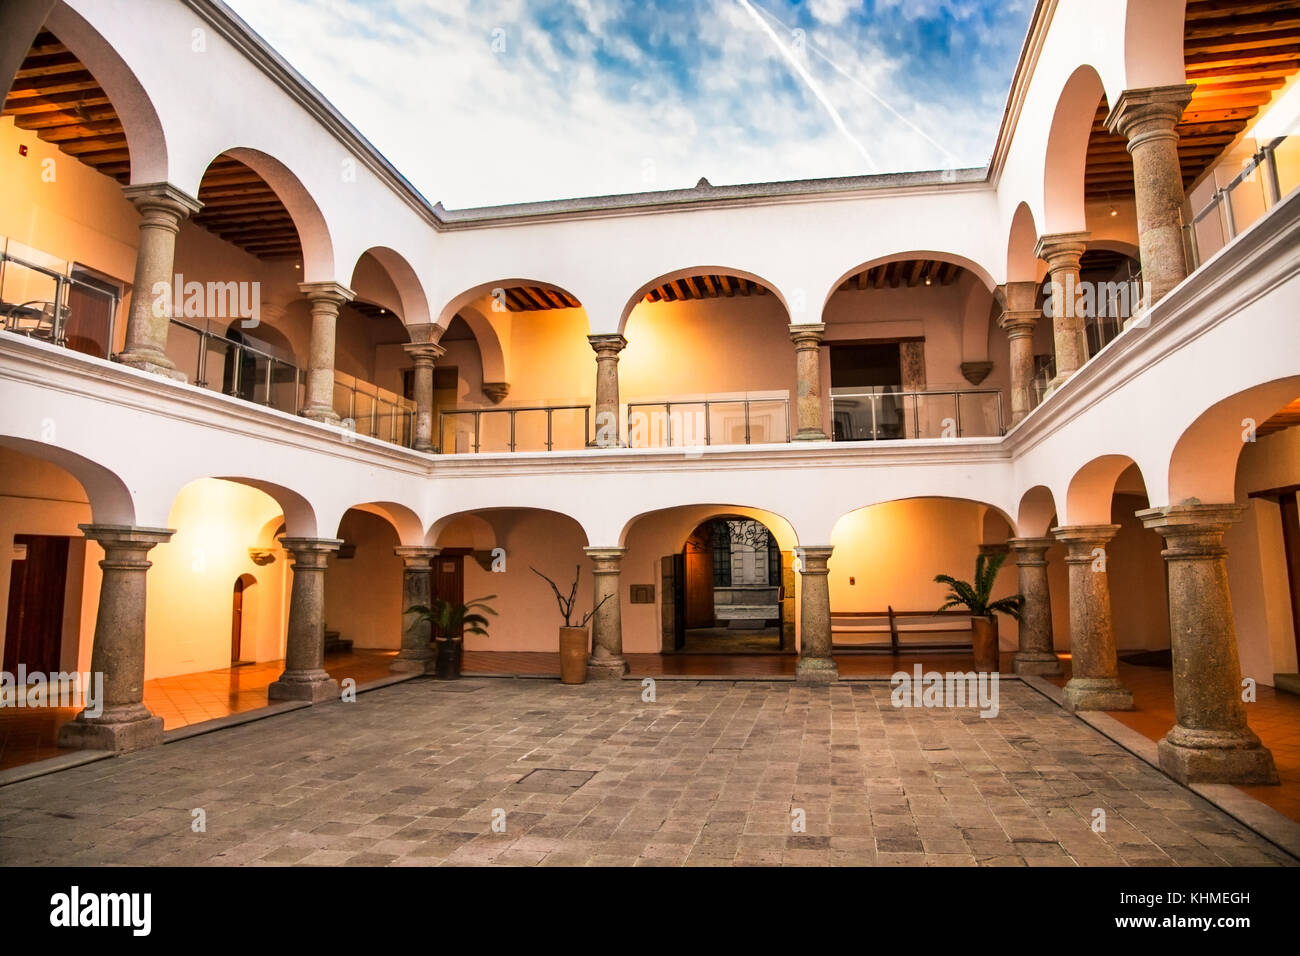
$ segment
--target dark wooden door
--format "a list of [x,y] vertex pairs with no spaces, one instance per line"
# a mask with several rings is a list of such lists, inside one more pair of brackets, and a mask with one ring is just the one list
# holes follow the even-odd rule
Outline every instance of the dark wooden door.
[[13,674],[21,662],[29,672],[40,671],[48,674],[60,670],[65,587],[69,550],[69,538],[60,536],[15,535],[13,545],[26,548],[26,558],[12,561],[3,664],[3,669]]
[[243,596],[245,585],[242,576],[234,583],[232,605],[231,658],[232,663],[239,662],[241,658],[242,626]]
[[709,534],[696,532],[687,541],[683,552],[684,572],[682,580],[685,597],[685,609],[684,616],[686,628],[710,627],[714,625],[714,567],[713,544]]
[[[441,554],[434,560],[434,570],[432,583],[434,596],[453,604],[460,604],[464,602],[464,552],[449,551]],[[436,635],[439,636],[462,636],[462,632],[452,635]]]

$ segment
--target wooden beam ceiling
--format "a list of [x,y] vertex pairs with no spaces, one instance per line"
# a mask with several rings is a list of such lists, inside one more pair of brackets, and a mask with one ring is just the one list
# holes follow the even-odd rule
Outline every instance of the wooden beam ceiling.
[[[1252,121],[1273,96],[1300,68],[1300,0],[1253,2],[1230,0],[1187,0],[1184,29],[1184,58],[1187,80],[1197,87],[1177,129],[1179,136],[1179,153],[1184,189],[1192,183]],[[1132,168],[1124,138],[1104,130],[1109,107],[1104,97],[1094,120],[1089,142],[1085,178],[1085,197],[1091,201],[1131,198],[1134,189]]]
[[889,287],[893,288],[925,286],[927,278],[932,286],[947,286],[953,284],[964,270],[956,264],[929,259],[897,260],[874,266],[849,277],[840,284],[837,291]]
[[671,281],[647,292],[641,301],[646,302],[681,301],[768,294],[769,290],[760,284],[741,277],[718,274],[701,274]]
[[578,300],[563,290],[531,285],[527,286],[514,286],[503,288],[507,311],[540,311],[558,309],[571,309],[580,307]]
[[119,118],[103,89],[82,63],[50,31],[42,31],[37,37],[15,76],[11,91],[4,101],[2,115],[11,116],[19,129],[35,132],[38,137],[123,184],[129,180],[129,156],[125,134]]

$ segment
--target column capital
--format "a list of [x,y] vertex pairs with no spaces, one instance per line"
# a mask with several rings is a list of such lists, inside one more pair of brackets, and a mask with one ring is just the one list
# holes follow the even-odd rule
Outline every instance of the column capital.
[[822,323],[799,323],[789,325],[789,336],[797,348],[818,348],[823,340],[826,325]]
[[1035,256],[1046,261],[1051,272],[1063,268],[1072,268],[1077,270],[1080,257],[1086,249],[1086,244],[1092,234],[1084,232],[1059,233],[1040,236],[1035,247]]
[[1056,539],[1049,536],[1043,537],[1017,537],[1009,538],[1006,543],[1009,550],[1015,554],[1018,565],[1033,565],[1045,563],[1045,551],[1056,543]]
[[1168,546],[1163,553],[1165,559],[1194,558],[1217,558],[1227,554],[1222,542],[1222,536],[1244,513],[1245,507],[1234,503],[1220,504],[1189,501],[1182,504],[1138,511],[1136,515],[1146,528],[1156,531],[1164,537]]
[[434,343],[410,343],[403,345],[404,352],[411,356],[417,365],[426,362],[431,365],[446,353],[446,348]]
[[596,564],[595,573],[612,570],[617,571],[627,549],[620,547],[584,547],[583,551]]
[[281,545],[292,556],[295,572],[299,570],[325,570],[328,555],[338,551],[344,543],[342,539],[326,538],[286,537],[281,540]]
[[396,546],[393,552],[403,560],[405,568],[418,570],[428,568],[433,560],[440,552],[440,548],[424,546]]
[[1003,312],[998,320],[999,327],[1006,331],[1009,338],[1029,337],[1033,335],[1041,314],[1038,310],[1012,311],[1008,310]]
[[833,546],[796,546],[793,551],[800,562],[800,574],[828,574],[827,562],[833,553]]
[[147,550],[157,545],[168,542],[175,533],[175,529],[150,528],[125,525],[93,524],[78,524],[85,537],[95,541],[105,548],[121,548]]
[[405,326],[412,344],[422,345],[438,343],[445,332],[445,328],[434,323],[420,323]]
[[1061,526],[1051,529],[1052,536],[1066,544],[1068,551],[1066,559],[1067,563],[1088,561],[1092,559],[1092,551],[1097,548],[1103,548],[1121,530],[1118,524]]
[[608,355],[615,356],[626,347],[627,341],[625,337],[617,333],[597,334],[588,336],[589,343],[598,356],[604,356]]
[[313,304],[324,303],[333,305],[336,310],[354,299],[357,295],[351,289],[337,282],[331,281],[298,283],[298,288]]
[[1188,104],[1195,89],[1193,83],[1127,90],[1121,93],[1106,120],[1106,128],[1110,133],[1124,136],[1129,141],[1130,153],[1133,146],[1147,139],[1165,137],[1177,138],[1175,128]]
[[139,210],[146,215],[152,212],[170,216],[178,229],[180,222],[200,211],[204,204],[197,199],[170,183],[160,182],[128,185],[122,188],[123,195]]

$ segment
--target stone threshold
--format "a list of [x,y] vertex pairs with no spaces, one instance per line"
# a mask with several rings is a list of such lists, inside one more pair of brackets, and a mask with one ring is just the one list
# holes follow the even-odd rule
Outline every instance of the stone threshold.
[[[1300,824],[1230,784],[1183,784],[1173,781],[1197,795],[1250,830],[1300,861]],[[1157,743],[1102,711],[1079,711],[1073,715],[1121,747],[1173,780],[1159,765]],[[1003,678],[1016,679],[1058,705],[1063,707],[1063,690],[1043,677],[1024,675],[1007,675]]]
[[[164,745],[317,705],[304,701],[279,701],[257,708],[187,725],[163,733]],[[0,771],[0,787],[117,756],[114,752],[86,750],[71,750],[56,756]],[[356,690],[358,694],[376,690],[425,675],[421,674],[396,674],[357,685]]]

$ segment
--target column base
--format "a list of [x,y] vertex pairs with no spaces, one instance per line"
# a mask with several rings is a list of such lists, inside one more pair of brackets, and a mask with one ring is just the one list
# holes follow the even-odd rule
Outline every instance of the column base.
[[588,680],[620,680],[628,673],[628,666],[626,660],[621,657],[599,658],[592,657],[588,661]]
[[432,672],[435,658],[431,653],[428,657],[396,658],[390,662],[390,673],[415,673],[420,674]]
[[830,441],[830,437],[823,432],[817,429],[802,429],[792,437],[791,441]]
[[57,742],[60,747],[126,752],[161,745],[163,741],[163,719],[152,714],[141,704],[115,712],[108,712],[96,718],[85,718],[83,712],[60,729]]
[[320,423],[334,425],[339,425],[341,421],[341,417],[332,408],[314,407],[308,407],[302,411],[302,417]]
[[1018,675],[1035,676],[1060,676],[1063,672],[1060,660],[1053,654],[1048,654],[1041,652],[1018,652],[1013,659],[1013,672]]
[[269,685],[267,695],[269,700],[305,700],[315,703],[340,699],[339,683],[330,677],[323,669],[319,671],[293,674],[286,672],[276,681]]
[[795,676],[798,683],[830,683],[838,681],[838,670],[837,666],[832,658],[808,657],[801,657],[796,666]]
[[1066,685],[1063,692],[1065,709],[1071,713],[1082,710],[1119,711],[1134,710],[1132,692],[1121,683],[1118,678],[1072,678]]
[[187,383],[187,376],[176,368],[169,358],[162,353],[142,352],[121,352],[117,357],[119,364],[125,365],[147,373],[174,380],[183,383]]
[[423,453],[427,453],[431,454],[435,452],[435,449],[432,443],[426,443],[417,442],[412,446],[412,450]]
[[1247,730],[1243,733],[1200,731],[1175,726],[1157,745],[1160,768],[1181,783],[1279,784],[1279,779],[1273,756],[1253,732]]

